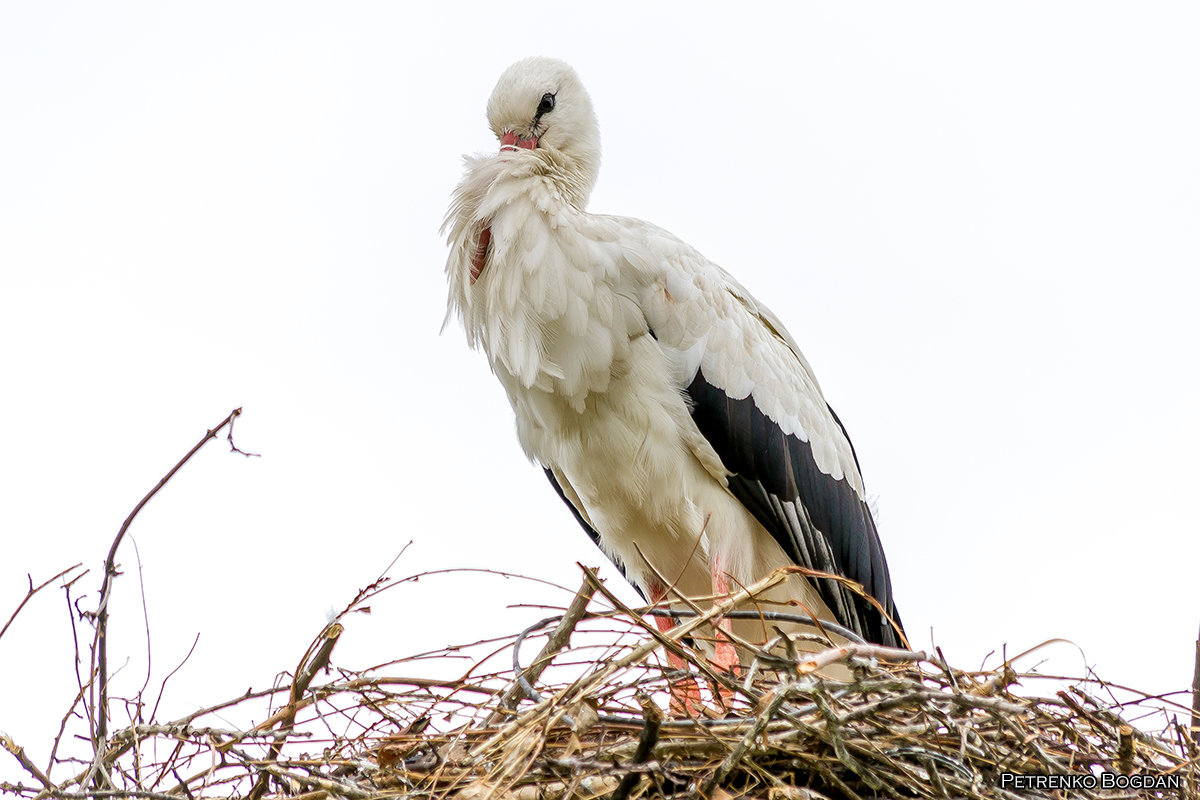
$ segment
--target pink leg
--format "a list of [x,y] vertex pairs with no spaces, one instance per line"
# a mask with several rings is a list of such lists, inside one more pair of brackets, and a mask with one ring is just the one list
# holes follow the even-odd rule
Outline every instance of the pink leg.
[[[719,671],[723,671],[735,678],[739,675],[740,662],[732,640],[732,624],[729,618],[723,617],[714,624],[715,650],[713,664]],[[724,572],[716,561],[713,570],[713,592],[718,602],[731,594]],[[714,696],[722,706],[729,709],[732,699],[732,691],[719,684],[715,684],[711,686]]]
[[[670,713],[675,716],[695,717],[700,714],[702,706],[699,687],[694,678],[687,677],[671,684]],[[655,615],[654,620],[660,632],[668,634],[677,624],[669,617]],[[680,656],[668,651],[667,656],[668,665],[674,670],[687,671],[687,662]],[[665,589],[657,584],[651,587],[651,601],[657,604],[665,598]]]
[[[721,669],[735,676],[738,674],[740,664],[735,647],[732,641],[732,624],[729,619],[722,617],[715,627],[715,651],[714,664]],[[714,594],[720,599],[731,595],[724,572],[714,565],[713,582]]]

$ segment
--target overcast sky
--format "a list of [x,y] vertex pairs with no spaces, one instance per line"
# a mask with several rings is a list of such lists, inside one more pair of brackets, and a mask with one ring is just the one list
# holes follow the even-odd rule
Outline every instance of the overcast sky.
[[[1199,617],[1196,521],[1200,231],[1200,13],[1193,3],[887,3],[772,6],[621,3],[576,5],[223,3],[169,4],[9,3],[0,6],[0,416],[7,422],[0,457],[0,625],[23,596],[27,572],[39,581],[80,560],[93,571],[78,586],[94,604],[103,556],[127,512],[209,427],[240,405],[237,444],[263,456],[247,460],[212,442],[138,518],[122,551],[110,652],[127,690],[147,672],[134,543],[142,563],[156,683],[200,640],[159,711],[164,720],[263,684],[294,664],[327,618],[412,542],[394,571],[491,566],[577,586],[577,559],[617,576],[521,452],[502,390],[454,323],[439,335],[446,305],[440,222],[466,153],[494,150],[483,107],[500,71],[524,55],[549,54],[572,62],[595,98],[605,155],[591,209],[646,218],[679,235],[732,272],[789,325],[855,443],[888,554],[898,605],[916,647],[936,641],[960,667],[1060,636],[1045,669],[1077,673],[1092,665],[1109,680],[1160,692],[1188,686]],[[351,669],[473,637],[513,632],[541,612],[506,604],[563,602],[562,594],[530,584],[466,575],[429,579],[385,594],[343,637],[334,661]],[[75,687],[63,592],[47,589],[0,641],[0,725],[41,762]],[[0,779],[19,775],[4,756]]]

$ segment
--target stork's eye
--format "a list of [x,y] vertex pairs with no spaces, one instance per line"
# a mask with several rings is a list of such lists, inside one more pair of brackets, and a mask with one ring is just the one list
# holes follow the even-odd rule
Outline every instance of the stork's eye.
[[537,109],[537,115],[540,116],[550,112],[555,108],[555,94],[551,93],[547,93],[543,95]]

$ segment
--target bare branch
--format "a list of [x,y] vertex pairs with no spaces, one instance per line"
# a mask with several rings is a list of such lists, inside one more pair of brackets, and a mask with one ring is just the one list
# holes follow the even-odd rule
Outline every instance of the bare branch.
[[156,718],[158,708],[163,696],[167,682],[185,665],[192,655],[198,643],[201,634],[198,631],[188,652],[183,659],[162,681],[155,704],[149,719],[152,721]]
[[54,787],[47,776],[31,762],[25,754],[24,749],[6,734],[0,731],[0,745],[15,757],[24,769],[47,789],[53,791]]
[[1195,662],[1192,686],[1192,707],[1189,742],[1192,759],[1196,759],[1200,753],[1200,638],[1198,638],[1195,645]]
[[1,638],[31,598],[54,581],[72,571],[80,567],[82,563],[78,563],[66,569],[65,569],[43,582],[37,586],[33,586],[32,577],[27,575],[29,582],[29,588],[26,594],[0,631]]
[[489,719],[489,723],[494,723],[504,716],[504,712],[514,708],[521,697],[527,695],[521,679],[531,684],[537,680],[556,654],[569,644],[571,633],[582,618],[590,601],[596,590],[596,585],[589,576],[585,575],[584,581],[570,605],[555,629],[551,634],[535,660],[520,674],[504,695],[495,714]]
[[125,520],[111,544],[105,563],[105,568],[98,607],[95,613],[96,625],[93,643],[93,661],[99,689],[99,700],[92,703],[95,720],[95,727],[92,734],[93,745],[97,753],[101,751],[107,736],[108,712],[108,683],[107,638],[108,609],[114,581],[119,574],[116,564],[117,551],[132,523],[139,513],[192,457],[224,428],[231,425],[242,412],[238,407],[214,428],[209,430],[158,482],[137,504]]
[[226,438],[232,452],[241,454],[246,457],[261,457],[262,454],[245,451],[235,446],[233,438],[234,422],[241,413],[240,407],[233,412],[228,420],[229,423]]
[[[319,671],[328,667],[332,651],[345,628],[339,623],[335,622],[327,626],[320,636],[310,646],[297,668],[291,687],[288,704],[270,719],[257,726],[256,730],[265,730],[279,723],[282,730],[290,729],[294,724],[298,710],[312,680]],[[263,771],[248,797],[252,800],[258,800],[266,790],[273,771],[260,766]],[[266,766],[277,759],[282,749],[283,741],[278,739],[272,744]],[[358,593],[361,598],[368,589]],[[382,575],[376,584],[386,579]]]

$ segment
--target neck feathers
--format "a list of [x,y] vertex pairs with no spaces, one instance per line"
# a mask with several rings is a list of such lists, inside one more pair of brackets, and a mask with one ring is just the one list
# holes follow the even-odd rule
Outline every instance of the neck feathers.
[[[485,337],[489,286],[522,244],[513,240],[520,225],[514,225],[513,214],[535,213],[556,219],[567,209],[579,212],[584,206],[594,178],[583,165],[566,157],[559,151],[547,150],[505,150],[495,156],[465,157],[465,174],[455,191],[442,227],[451,248],[446,267],[449,290],[446,323],[452,315],[460,316],[471,346],[478,346]],[[475,262],[482,241],[487,249],[481,272]],[[472,278],[473,267],[479,276],[477,281]],[[493,229],[493,219],[500,223]]]

